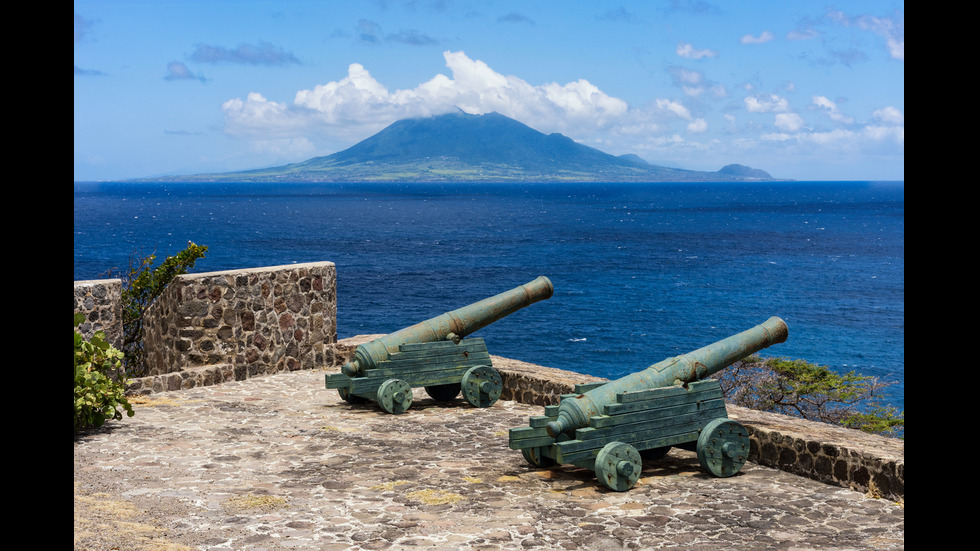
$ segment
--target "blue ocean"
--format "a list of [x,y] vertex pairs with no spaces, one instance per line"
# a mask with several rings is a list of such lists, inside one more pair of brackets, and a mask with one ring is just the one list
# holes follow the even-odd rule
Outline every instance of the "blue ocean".
[[515,287],[545,274],[555,285],[555,295],[480,330],[492,354],[614,379],[754,326],[774,315],[785,319],[790,329],[789,340],[762,352],[766,355],[805,359],[843,372],[854,371],[893,382],[886,401],[904,411],[904,182],[769,182],[763,183],[545,184],[308,184],[74,183],[74,280],[96,279],[126,268],[133,253],[173,255],[191,241],[210,248],[193,271],[212,271],[318,261],[334,261],[338,271],[338,337],[389,332]]

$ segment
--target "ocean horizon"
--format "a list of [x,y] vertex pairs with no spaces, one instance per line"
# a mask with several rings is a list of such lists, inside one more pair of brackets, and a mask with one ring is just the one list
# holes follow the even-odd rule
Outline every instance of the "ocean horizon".
[[806,360],[843,372],[853,371],[892,383],[885,402],[904,411],[904,182],[788,182],[609,184],[483,184],[274,184],[74,182],[74,280],[119,276],[134,253],[177,254],[190,240],[209,249],[192,271],[201,272],[326,261],[337,264],[338,337],[390,332],[510,289],[544,275],[554,283],[555,295],[480,330],[491,353],[537,364],[614,379],[752,327],[775,315],[788,322],[790,339],[760,354]]

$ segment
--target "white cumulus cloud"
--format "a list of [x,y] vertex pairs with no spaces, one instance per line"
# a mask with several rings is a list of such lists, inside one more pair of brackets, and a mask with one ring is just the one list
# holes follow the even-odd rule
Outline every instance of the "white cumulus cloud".
[[775,126],[784,132],[798,132],[803,125],[803,119],[797,113],[780,113],[775,116]]
[[812,99],[812,106],[817,109],[825,111],[832,121],[848,124],[854,122],[853,118],[846,115],[842,112],[835,102],[823,96],[815,95]]
[[744,100],[747,110],[754,113],[778,112],[785,112],[789,110],[789,103],[786,99],[773,94],[768,95],[752,96],[747,96]]
[[297,92],[292,105],[273,102],[254,92],[245,99],[228,100],[223,107],[228,131],[232,133],[256,132],[264,126],[274,129],[304,127],[324,130],[341,129],[353,135],[359,133],[364,137],[399,119],[430,116],[460,109],[473,115],[495,111],[543,131],[562,131],[568,128],[583,130],[605,128],[626,120],[629,107],[625,101],[608,95],[587,80],[582,79],[564,84],[552,83],[533,85],[517,77],[503,75],[493,70],[482,61],[470,59],[465,53],[446,51],[443,56],[452,76],[440,74],[411,89],[390,90],[375,79],[365,67],[356,63],[350,65],[345,78]]
[[663,99],[656,100],[656,105],[658,109],[671,113],[683,119],[688,120],[692,118],[688,109],[682,104],[675,101]]
[[865,14],[855,17],[851,17],[840,11],[832,11],[827,15],[828,19],[846,26],[852,25],[875,34],[883,38],[890,56],[894,59],[904,61],[904,13],[896,17],[879,17]]
[[222,106],[226,119],[226,130],[233,134],[255,134],[260,135],[271,134],[278,135],[284,132],[294,132],[304,126],[303,118],[291,112],[287,104],[270,101],[259,93],[250,92],[244,100],[237,98],[224,102]]
[[874,111],[872,115],[877,120],[883,123],[898,125],[904,125],[904,115],[896,108],[892,106],[890,106]]
[[743,36],[739,41],[743,44],[760,44],[768,42],[773,40],[774,36],[770,31],[764,31],[757,37],[748,34]]
[[712,84],[706,80],[701,72],[680,67],[673,67],[668,70],[675,84],[681,88],[687,96],[694,97],[698,97],[707,89],[712,89],[716,97],[723,97],[724,93],[724,88],[720,86]]
[[678,56],[688,59],[695,59],[712,58],[718,56],[717,52],[707,49],[697,50],[691,43],[682,43],[677,46],[676,52]]

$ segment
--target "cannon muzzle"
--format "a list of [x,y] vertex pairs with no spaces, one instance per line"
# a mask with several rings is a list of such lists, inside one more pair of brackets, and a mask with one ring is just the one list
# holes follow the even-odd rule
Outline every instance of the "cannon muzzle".
[[360,376],[365,369],[374,368],[381,362],[390,358],[392,353],[397,352],[401,344],[424,343],[456,338],[460,339],[494,322],[536,302],[550,298],[555,290],[551,282],[547,277],[541,276],[530,282],[511,290],[402,329],[359,346],[356,350],[354,359],[342,367],[342,372],[350,377]]
[[666,359],[643,370],[605,384],[572,398],[565,399],[560,402],[557,420],[547,423],[547,432],[553,438],[572,430],[588,426],[590,417],[601,414],[604,405],[616,403],[617,394],[691,383],[709,376],[760,350],[785,341],[788,337],[788,329],[784,321],[777,317],[772,317],[765,322],[750,329],[686,354]]

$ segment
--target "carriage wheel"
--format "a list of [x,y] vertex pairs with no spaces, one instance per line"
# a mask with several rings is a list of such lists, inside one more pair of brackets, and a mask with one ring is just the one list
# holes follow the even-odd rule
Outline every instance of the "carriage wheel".
[[522,454],[527,462],[536,467],[546,468],[555,465],[555,461],[553,459],[542,454],[543,448],[541,447],[533,447],[531,448],[525,448],[521,449]]
[[744,426],[737,422],[723,417],[712,421],[702,429],[697,442],[697,456],[702,467],[717,477],[730,477],[737,473],[747,460],[749,449],[749,435]]
[[369,400],[360,396],[357,396],[351,393],[349,388],[338,388],[338,393],[342,399],[351,404],[362,404],[368,402]]
[[497,401],[502,391],[502,379],[499,373],[491,366],[478,366],[469,369],[462,378],[462,389],[464,397],[473,407],[488,407]]
[[404,381],[397,379],[389,379],[382,383],[377,392],[377,401],[382,409],[387,412],[393,414],[400,414],[407,410],[412,404],[413,399],[412,388]]
[[606,486],[615,491],[626,491],[633,487],[639,478],[642,468],[642,460],[639,453],[633,446],[620,442],[612,442],[602,447],[595,460],[594,469],[597,479]]

